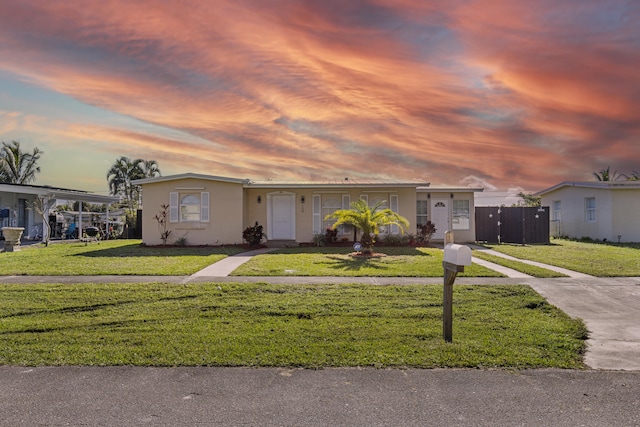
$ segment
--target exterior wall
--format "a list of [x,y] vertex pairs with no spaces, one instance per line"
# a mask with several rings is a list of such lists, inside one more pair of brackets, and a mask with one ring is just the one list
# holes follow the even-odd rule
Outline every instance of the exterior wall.
[[[32,194],[13,193],[5,192],[0,192],[0,209],[9,209],[10,214],[9,218],[0,218],[0,228],[5,227],[15,227],[19,226],[24,227],[23,238],[31,238],[35,233],[35,228],[39,226],[40,234],[42,229],[42,217],[36,213],[35,209],[29,209],[28,205],[33,203],[37,196]],[[22,219],[21,218],[22,223],[19,224],[19,199],[25,200],[27,204],[27,208]]]
[[[432,201],[442,200],[447,203],[449,210],[449,215],[448,224],[445,225],[445,229],[441,229],[442,225],[437,226],[438,230],[437,234],[441,237],[432,238],[433,241],[442,241],[444,232],[449,231],[453,232],[455,242],[475,242],[476,238],[475,217],[475,209],[474,192],[437,191],[436,189],[426,189],[417,193],[416,200],[426,200],[430,202],[427,205],[427,219],[432,220]],[[453,229],[453,200],[469,200],[469,228],[465,229]],[[415,206],[414,213],[412,224],[415,223]],[[453,193],[453,199],[451,196]]]
[[[553,235],[564,236],[577,239],[585,237],[593,239],[616,241],[613,230],[613,202],[611,190],[594,188],[578,187],[562,187],[541,197],[542,206],[548,206],[552,209],[550,229]],[[596,201],[595,216],[595,221],[587,222],[585,205],[586,199],[594,196]],[[560,211],[561,221],[553,221],[553,201],[560,201],[561,205]]]
[[[269,239],[271,238],[268,221],[268,200],[271,195],[284,194],[291,194],[295,201],[295,242],[312,242],[314,234],[314,196],[320,196],[321,203],[329,198],[336,198],[341,205],[344,196],[348,196],[349,204],[365,195],[371,203],[376,199],[385,199],[389,204],[390,196],[394,195],[398,196],[398,213],[409,220],[411,226],[404,232],[415,233],[416,204],[415,199],[416,195],[415,188],[350,188],[346,187],[333,189],[327,188],[301,188],[292,187],[275,189],[261,188],[245,188],[245,204],[244,227],[255,225],[256,221],[264,227]],[[353,230],[338,235],[338,239],[345,238],[352,242],[353,238]],[[315,232],[324,233],[324,226]],[[260,196],[260,203],[257,202]],[[324,215],[321,216],[324,221]]]
[[612,194],[612,202],[613,210],[612,215],[613,219],[612,230],[612,235],[609,240],[617,242],[620,235],[620,242],[640,242],[640,217],[637,212],[640,212],[640,190],[636,189],[616,189]]
[[242,184],[200,179],[187,178],[176,180],[144,184],[143,189],[142,233],[143,243],[150,245],[162,245],[158,224],[154,217],[159,213],[163,204],[169,205],[171,192],[185,193],[204,192],[209,192],[209,222],[167,222],[167,229],[172,231],[166,244],[173,244],[177,239],[185,238],[188,245],[216,245],[242,243],[243,219],[243,191]]

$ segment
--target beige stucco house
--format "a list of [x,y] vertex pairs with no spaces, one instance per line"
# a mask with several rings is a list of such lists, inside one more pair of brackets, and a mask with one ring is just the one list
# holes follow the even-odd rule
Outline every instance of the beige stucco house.
[[596,240],[616,242],[640,242],[640,182],[636,181],[596,181],[594,182],[563,182],[535,194],[541,197],[542,206],[550,206],[550,232],[553,237],[564,236],[572,238],[590,238]]
[[[257,223],[264,227],[268,243],[295,243],[312,242],[315,234],[323,233],[333,224],[324,217],[338,209],[348,209],[353,201],[364,198],[372,206],[381,201],[388,207],[408,219],[411,224],[407,232],[416,233],[418,225],[430,220],[435,223],[438,231],[434,239],[442,239],[446,230],[454,229],[457,242],[475,241],[474,204],[474,193],[483,189],[430,188],[429,183],[420,182],[345,180],[320,182],[260,181],[187,173],[178,175],[142,179],[133,182],[142,187],[143,208],[142,235],[144,244],[157,245],[162,243],[158,222],[155,218],[162,210],[163,205],[167,206],[167,228],[171,233],[167,243],[172,243],[179,239],[185,239],[188,245],[242,244],[242,230]],[[354,230],[347,226],[341,226],[338,237],[353,240]],[[382,234],[399,234],[400,230],[393,226],[382,230]]]

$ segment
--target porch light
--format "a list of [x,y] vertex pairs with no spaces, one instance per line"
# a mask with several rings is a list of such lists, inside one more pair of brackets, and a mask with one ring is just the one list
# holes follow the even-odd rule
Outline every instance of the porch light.
[[261,204],[262,200],[261,195],[258,195],[257,198],[257,203],[260,204]]
[[302,205],[303,204],[305,203],[305,197],[306,196],[302,195],[300,200]]

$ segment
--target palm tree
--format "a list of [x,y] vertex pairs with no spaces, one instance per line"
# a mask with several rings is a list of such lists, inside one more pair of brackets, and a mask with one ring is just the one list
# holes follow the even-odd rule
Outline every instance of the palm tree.
[[639,181],[640,179],[640,173],[637,171],[632,171],[631,175],[628,179],[628,180],[633,181]]
[[361,231],[361,242],[364,254],[371,254],[375,239],[374,235],[378,233],[380,227],[391,225],[397,225],[404,234],[404,228],[409,227],[409,221],[395,212],[388,208],[382,208],[384,201],[377,203],[373,208],[369,207],[367,201],[360,199],[351,203],[351,209],[346,209],[338,210],[326,216],[325,220],[332,219],[338,220],[331,226],[334,229],[342,224],[352,225]]
[[140,164],[143,174],[143,178],[152,178],[157,176],[161,176],[161,172],[157,163],[155,160],[137,160],[141,162]]
[[43,152],[36,147],[31,153],[23,152],[18,141],[13,141],[9,144],[2,142],[2,148],[0,152],[0,182],[19,184],[23,185],[33,182],[36,178],[36,174],[40,172],[40,167],[36,164]]
[[616,171],[611,174],[610,170],[610,166],[606,166],[608,167],[598,172],[593,172],[594,177],[599,181],[617,181],[627,179],[629,178],[626,175],[620,174]]
[[107,173],[107,177],[110,193],[111,195],[121,196],[131,215],[137,206],[138,196],[138,191],[137,186],[133,185],[130,181],[144,177],[144,171],[141,165],[145,162],[141,159],[136,159],[132,161],[127,156],[123,156],[116,160]]

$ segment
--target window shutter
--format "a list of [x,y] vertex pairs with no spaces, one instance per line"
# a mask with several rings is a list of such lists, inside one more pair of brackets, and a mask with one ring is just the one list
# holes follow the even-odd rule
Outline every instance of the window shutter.
[[209,222],[210,220],[210,203],[209,192],[201,192],[201,213],[200,218],[201,222]]
[[[398,211],[398,195],[390,195],[390,208],[393,212],[397,213]],[[399,234],[399,227],[396,225],[392,225],[390,230],[391,234]]]
[[360,198],[361,199],[368,203],[368,195],[361,195]]
[[179,197],[177,192],[170,192],[170,199],[169,218],[169,222],[174,223],[179,221],[179,216],[178,197]]
[[313,214],[313,233],[318,234],[322,232],[322,223],[323,219],[321,216],[321,199],[320,195],[313,195],[313,208],[312,206]]

